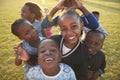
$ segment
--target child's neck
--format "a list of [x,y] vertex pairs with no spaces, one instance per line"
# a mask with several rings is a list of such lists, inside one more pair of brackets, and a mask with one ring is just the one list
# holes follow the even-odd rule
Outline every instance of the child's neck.
[[48,76],[53,76],[57,75],[60,71],[60,66],[59,65],[55,67],[57,68],[55,68],[43,69],[44,74]]
[[68,48],[73,49],[71,48],[76,47],[74,46],[79,42],[76,42],[76,44],[70,44],[66,41],[64,41],[63,44]]
[[37,48],[40,42],[39,38],[38,40],[34,41],[28,42],[31,46]]

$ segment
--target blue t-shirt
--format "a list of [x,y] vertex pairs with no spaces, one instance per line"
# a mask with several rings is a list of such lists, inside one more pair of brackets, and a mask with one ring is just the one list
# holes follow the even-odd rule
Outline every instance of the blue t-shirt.
[[41,32],[41,22],[37,21],[34,21],[33,24],[34,28],[36,28],[38,32],[39,36],[43,37],[42,33]]
[[[33,47],[30,45],[29,44],[27,41],[23,40],[22,45],[22,47],[28,54],[35,55],[37,54],[37,48]],[[40,37],[39,35],[39,39],[42,40],[44,39],[44,37]]]

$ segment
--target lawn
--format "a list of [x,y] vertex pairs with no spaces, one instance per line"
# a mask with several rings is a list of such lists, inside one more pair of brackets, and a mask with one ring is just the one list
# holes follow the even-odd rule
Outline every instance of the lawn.
[[[89,11],[91,11],[96,10],[100,12],[100,19],[99,21],[101,25],[105,28],[109,35],[105,41],[104,45],[103,50],[106,56],[107,63],[106,72],[98,79],[101,80],[120,80],[120,42],[120,29],[119,31],[120,25],[120,0],[81,0],[84,6],[85,5]],[[13,47],[17,45],[20,41],[15,36],[11,34],[10,27],[10,26],[13,22],[15,19],[20,18],[20,10],[23,4],[26,2],[31,1],[29,0],[0,0],[0,64],[0,80],[23,80],[23,71],[22,66],[24,65],[19,66],[15,66],[14,62]],[[45,2],[46,3],[42,4],[42,0],[30,0],[37,3],[44,8],[45,7],[49,8],[50,10],[53,6],[54,7],[58,0],[45,0]],[[57,29],[53,28],[54,33],[56,33]]]

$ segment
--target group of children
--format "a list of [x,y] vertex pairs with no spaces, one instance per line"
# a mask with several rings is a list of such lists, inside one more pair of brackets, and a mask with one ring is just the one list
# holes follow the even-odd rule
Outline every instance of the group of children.
[[[67,5],[71,5],[66,7],[65,2],[66,4],[66,0],[59,0],[58,4],[54,7],[46,17],[43,17],[42,13],[42,9],[40,9],[37,5],[33,3],[29,3],[29,2],[24,5],[21,11],[21,15],[22,19],[19,19],[14,22],[11,26],[11,30],[13,34],[17,36],[22,42],[20,43],[15,51],[16,58],[15,59],[15,63],[16,65],[20,65],[24,60],[25,63],[24,69],[24,73],[25,75],[24,80],[97,80],[98,76],[105,72],[104,71],[106,65],[104,53],[101,51],[102,45],[103,47],[104,40],[107,34],[104,29],[100,26],[96,18],[77,0],[69,0],[72,2],[67,4]],[[45,32],[45,29],[50,28],[55,25],[59,25],[60,30],[60,34],[51,36],[50,39],[45,39],[49,37],[43,36]],[[59,9],[63,11],[62,15],[57,16],[53,20],[52,18]],[[81,41],[81,37],[83,33],[83,30],[86,30],[89,29],[89,31],[87,31],[85,39]],[[83,16],[81,16],[75,11],[76,9],[80,10],[83,14]],[[88,28],[86,29],[82,28],[84,27]]]

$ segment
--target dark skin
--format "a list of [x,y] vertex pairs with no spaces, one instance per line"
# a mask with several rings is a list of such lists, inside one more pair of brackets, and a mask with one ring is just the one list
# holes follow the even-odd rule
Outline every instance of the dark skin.
[[[25,22],[21,25],[20,26],[18,30],[16,31],[19,33],[19,37],[18,35],[19,39],[24,40],[26,40],[30,45],[31,46],[37,48],[40,41],[38,34],[36,30],[37,29],[34,29],[32,25],[28,22],[27,21]],[[18,66],[23,62],[21,61],[27,62],[28,61],[30,57],[26,51],[21,47],[21,44],[19,44],[15,51],[15,56],[16,56],[15,60],[15,64]]]
[[59,50],[58,46],[56,42],[50,39],[45,39],[47,40],[43,40],[40,44],[38,48],[38,62],[41,66],[43,70],[43,71],[46,75],[53,76],[57,74],[60,70],[59,62],[61,61],[60,51]]
[[[90,32],[92,33],[88,33],[85,40],[85,45],[89,48],[87,49],[91,52],[88,52],[93,55],[94,55],[102,48],[104,41],[104,35],[101,33],[94,33]],[[87,74],[88,80],[98,80],[96,79],[100,76],[100,72],[98,71],[91,71],[89,69]]]

